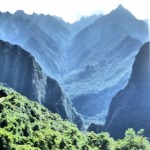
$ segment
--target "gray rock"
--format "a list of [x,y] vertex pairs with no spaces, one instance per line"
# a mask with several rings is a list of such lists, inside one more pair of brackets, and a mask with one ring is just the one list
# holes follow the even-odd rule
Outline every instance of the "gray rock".
[[30,53],[27,52],[20,47],[16,45],[10,45],[12,44],[6,42],[0,41],[0,71],[1,69],[0,76],[0,82],[7,84],[9,86],[24,95],[28,97],[29,99],[37,101],[41,104],[48,108],[52,112],[60,114],[63,119],[67,119],[77,124],[80,129],[82,125],[82,121],[79,115],[75,112],[69,99],[65,95],[57,81],[47,76],[46,75]]
[[150,112],[149,114],[150,106],[150,42],[146,42],[141,48],[137,56],[136,56],[134,64],[132,68],[132,73],[128,83],[126,87],[122,90],[117,93],[112,100],[109,110],[108,116],[107,119],[105,126],[105,131],[109,131],[110,135],[117,139],[117,138],[121,138],[124,136],[124,132],[129,128],[134,128],[137,132],[140,128],[145,130],[145,135],[149,137],[150,137]]

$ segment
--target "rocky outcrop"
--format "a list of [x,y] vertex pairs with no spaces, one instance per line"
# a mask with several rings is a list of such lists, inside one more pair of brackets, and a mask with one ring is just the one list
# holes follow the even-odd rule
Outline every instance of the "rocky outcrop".
[[126,87],[122,90],[118,92],[114,98],[113,98],[110,106],[108,115],[107,120],[105,126],[105,130],[109,132],[112,137],[117,138],[122,138],[124,135],[124,131],[128,129],[129,128],[134,128],[136,131],[140,129],[144,129],[145,131],[146,136],[150,137],[150,111],[149,113],[150,107],[150,42],[146,42],[141,48],[137,56],[136,57],[134,64],[132,68],[132,73],[128,83]]
[[69,99],[67,98],[59,85],[57,81],[47,76],[43,72],[41,68],[35,60],[33,56],[29,53],[24,50],[20,47],[16,45],[12,45],[6,42],[0,41],[0,82],[7,84],[9,86],[24,95],[28,97],[29,99],[37,101],[41,104],[48,108],[51,112],[57,113],[61,115],[63,119],[67,119],[73,122],[78,124],[79,127],[83,126],[82,125],[82,121],[80,117],[76,113],[74,109],[73,109]]

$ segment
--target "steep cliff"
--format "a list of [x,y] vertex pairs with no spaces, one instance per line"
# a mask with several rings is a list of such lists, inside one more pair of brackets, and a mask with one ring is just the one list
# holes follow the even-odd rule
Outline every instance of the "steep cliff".
[[74,109],[73,109],[69,99],[67,98],[59,85],[57,81],[47,76],[43,72],[41,68],[35,60],[33,56],[29,53],[24,50],[20,47],[16,45],[12,45],[6,42],[0,41],[0,82],[4,83],[26,96],[30,99],[37,101],[46,107],[51,111],[60,114],[64,119],[68,119],[73,122],[78,124],[79,128],[80,126],[81,128],[82,122],[80,118],[81,117],[76,114]]
[[150,42],[146,42],[141,48],[137,56],[136,57],[134,64],[132,68],[132,72],[131,76],[127,85],[123,90],[119,91],[113,99],[110,106],[109,111],[109,112],[105,126],[105,130],[109,132],[111,136],[116,137],[114,138],[119,138],[123,137],[123,133],[126,129],[130,128],[134,128],[135,130],[144,129],[145,131],[146,136],[150,137],[150,111],[149,113],[150,107]]

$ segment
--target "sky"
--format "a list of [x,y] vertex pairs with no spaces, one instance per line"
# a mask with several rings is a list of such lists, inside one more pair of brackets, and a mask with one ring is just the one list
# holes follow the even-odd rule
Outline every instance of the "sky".
[[26,13],[31,14],[34,12],[40,14],[40,13],[44,14],[55,15],[60,17],[64,20],[68,22],[72,23],[78,20],[83,16],[89,16],[93,14],[97,14],[101,13],[105,14],[109,13],[112,9],[114,9],[120,4],[121,4],[126,8],[135,16],[139,19],[143,19],[150,18],[149,13],[149,4],[148,0],[0,0],[0,11],[3,12],[9,11],[9,12],[13,13],[18,10],[24,10]]

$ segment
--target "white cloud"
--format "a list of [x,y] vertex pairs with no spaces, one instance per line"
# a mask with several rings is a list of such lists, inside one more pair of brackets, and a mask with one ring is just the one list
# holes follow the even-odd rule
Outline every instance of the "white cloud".
[[72,22],[78,19],[82,16],[88,16],[94,13],[102,12],[107,13],[118,6],[121,3],[125,7],[131,11],[134,15],[140,19],[143,19],[148,18],[149,11],[148,4],[148,0],[0,0],[0,11],[9,11],[13,13],[17,10],[23,10],[27,13],[32,13],[34,12],[60,16],[61,17],[65,20],[71,22]]

